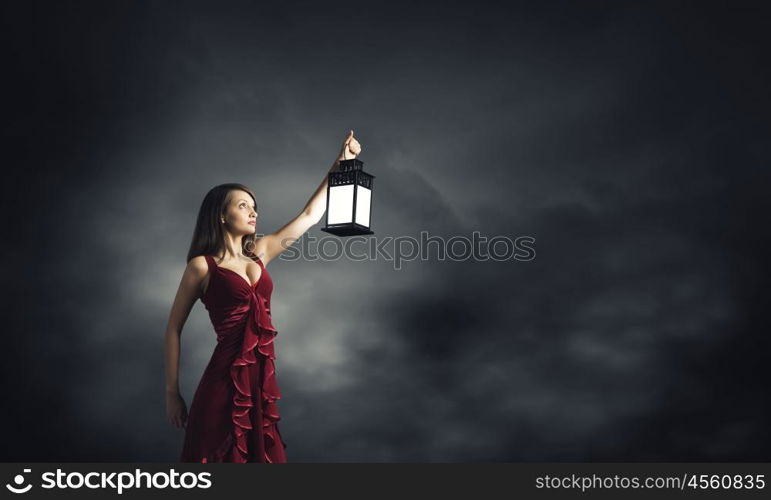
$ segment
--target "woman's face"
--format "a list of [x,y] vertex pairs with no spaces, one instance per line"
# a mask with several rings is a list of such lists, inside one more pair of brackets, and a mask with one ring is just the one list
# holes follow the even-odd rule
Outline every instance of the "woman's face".
[[250,194],[242,190],[234,190],[230,192],[230,198],[225,216],[226,225],[231,232],[239,234],[254,234],[256,231],[256,222],[257,214],[253,199]]

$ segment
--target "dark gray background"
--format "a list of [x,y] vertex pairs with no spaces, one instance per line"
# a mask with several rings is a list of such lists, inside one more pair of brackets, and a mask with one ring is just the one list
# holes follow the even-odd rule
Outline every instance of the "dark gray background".
[[[350,127],[364,146],[361,158],[375,178],[373,221],[376,237],[432,235],[534,236],[536,257],[530,262],[431,259],[406,261],[398,271],[390,260],[271,261],[282,429],[290,462],[379,461],[770,460],[768,368],[769,71],[760,47],[767,17],[757,6],[678,4],[447,2],[122,2],[3,3],[5,180],[4,191],[2,456],[3,461],[176,461],[183,433],[165,422],[163,340],[168,313],[180,279],[198,208],[207,189],[224,182],[243,182],[256,191],[260,213],[258,232],[273,232],[297,213],[321,181]],[[181,385],[187,405],[216,342],[206,311],[198,302],[183,331]],[[308,235],[323,237],[318,225]]]

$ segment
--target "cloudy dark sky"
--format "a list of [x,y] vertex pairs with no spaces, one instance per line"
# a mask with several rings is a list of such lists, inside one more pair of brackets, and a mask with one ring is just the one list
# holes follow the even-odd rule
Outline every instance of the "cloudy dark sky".
[[[283,431],[289,462],[606,461],[771,460],[769,377],[769,70],[760,47],[766,17],[756,8],[661,3],[632,6],[613,3],[389,2],[64,2],[3,4],[5,183],[6,242],[3,246],[3,461],[175,461],[181,449],[183,433],[165,421],[163,339],[168,314],[181,276],[198,208],[207,190],[223,182],[243,182],[258,194],[261,232],[272,232],[296,214],[321,181],[349,127],[362,143],[365,168],[375,175],[373,238],[432,236],[534,237],[534,260],[440,259],[433,246],[428,258],[395,262],[380,255],[368,260],[274,260],[270,265]],[[216,342],[207,313],[199,301],[188,319],[182,338],[181,388],[188,404]],[[318,224],[306,236],[325,237]]]

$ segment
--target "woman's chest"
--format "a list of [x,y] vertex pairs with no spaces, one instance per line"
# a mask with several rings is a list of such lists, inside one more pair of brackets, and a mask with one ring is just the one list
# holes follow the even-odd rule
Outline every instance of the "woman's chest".
[[231,305],[248,302],[253,294],[269,302],[273,289],[273,282],[269,273],[263,267],[256,276],[250,274],[249,279],[232,270],[224,268],[217,268],[208,278],[208,283],[201,299],[206,304],[221,305]]

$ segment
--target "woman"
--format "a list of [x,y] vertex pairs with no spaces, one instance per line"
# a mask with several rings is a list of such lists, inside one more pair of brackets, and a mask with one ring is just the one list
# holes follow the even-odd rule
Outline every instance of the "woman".
[[[265,266],[321,219],[326,209],[327,176],[297,216],[275,233],[256,238],[257,205],[253,193],[246,186],[234,183],[216,186],[208,192],[202,203],[187,258],[187,264],[171,310],[165,337],[167,419],[175,426],[185,428],[185,436],[181,462],[286,462],[285,444],[278,428],[279,413],[276,401],[281,397],[275,377],[274,337],[278,334],[271,321],[270,300],[273,284]],[[179,391],[178,374],[181,332],[194,303],[199,297],[207,309],[217,336],[217,345],[197,388],[188,415],[185,403]],[[330,172],[338,170],[340,160],[355,158],[362,150],[351,129]]]

